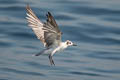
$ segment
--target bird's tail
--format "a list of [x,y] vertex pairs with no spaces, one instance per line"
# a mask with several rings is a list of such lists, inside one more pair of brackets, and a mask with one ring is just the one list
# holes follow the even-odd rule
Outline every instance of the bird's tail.
[[38,56],[47,52],[48,49],[45,49],[40,52],[32,56]]

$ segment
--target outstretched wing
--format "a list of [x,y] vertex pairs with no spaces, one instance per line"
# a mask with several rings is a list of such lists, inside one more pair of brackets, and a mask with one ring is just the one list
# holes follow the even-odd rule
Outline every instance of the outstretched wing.
[[43,24],[37,17],[32,10],[29,5],[26,6],[27,14],[26,12],[27,16],[28,17],[26,17],[28,22],[28,26],[30,26],[36,35],[38,39],[39,39],[44,43],[42,44],[46,45],[45,41],[44,36]]
[[46,16],[47,16],[47,20],[46,21],[48,22],[44,23],[44,27],[51,30],[45,31],[45,36],[44,34],[45,39],[45,43],[46,42],[48,47],[52,45],[54,46],[57,45],[55,46],[59,45],[59,44],[61,41],[61,33],[59,28],[56,22],[50,12],[48,12]]
[[50,13],[51,12],[48,12],[47,17],[47,22],[46,23],[42,23],[33,12],[29,6],[28,4],[26,8],[27,12],[27,18],[26,16],[28,23],[28,24],[32,29],[36,35],[38,39],[40,39],[44,45],[45,47],[50,48],[48,47],[58,46],[61,40],[61,33],[54,19]]

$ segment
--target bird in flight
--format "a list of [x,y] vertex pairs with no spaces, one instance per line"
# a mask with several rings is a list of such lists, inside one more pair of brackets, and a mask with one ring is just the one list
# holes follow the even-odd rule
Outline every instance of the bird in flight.
[[50,62],[51,65],[55,65],[55,64],[52,57],[55,53],[63,50],[69,46],[75,46],[77,45],[72,42],[73,41],[67,40],[64,42],[61,41],[61,37],[62,33],[59,28],[55,20],[49,11],[46,15],[47,17],[47,19],[45,23],[42,23],[34,13],[30,7],[29,5],[26,6],[27,14],[26,12],[27,16],[26,18],[28,22],[28,26],[30,26],[37,37],[43,44],[45,48],[46,49],[44,49],[39,53],[34,55],[37,56],[38,56],[42,54],[49,54],[49,57],[48,55]]

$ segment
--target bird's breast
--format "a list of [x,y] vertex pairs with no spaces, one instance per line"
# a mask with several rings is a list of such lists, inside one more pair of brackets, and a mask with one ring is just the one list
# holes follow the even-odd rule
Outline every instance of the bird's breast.
[[61,45],[60,47],[60,51],[62,51],[66,48],[68,47],[64,45]]

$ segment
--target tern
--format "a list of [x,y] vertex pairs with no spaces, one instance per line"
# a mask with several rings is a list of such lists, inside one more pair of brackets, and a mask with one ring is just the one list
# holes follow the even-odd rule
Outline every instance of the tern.
[[37,37],[43,44],[45,48],[46,49],[44,49],[39,53],[34,55],[34,56],[38,56],[42,54],[46,54],[46,52],[49,56],[48,55],[49,59],[51,65],[55,65],[55,64],[52,57],[55,53],[63,50],[69,46],[76,46],[76,43],[75,45],[72,41],[68,40],[64,41],[66,42],[62,42],[61,37],[62,33],[59,28],[54,18],[50,12],[49,12],[46,14],[47,18],[46,22],[44,23],[43,24],[34,13],[30,7],[29,5],[26,6],[27,14],[26,12],[27,16],[26,18],[28,22],[28,26],[32,28],[33,31]]

